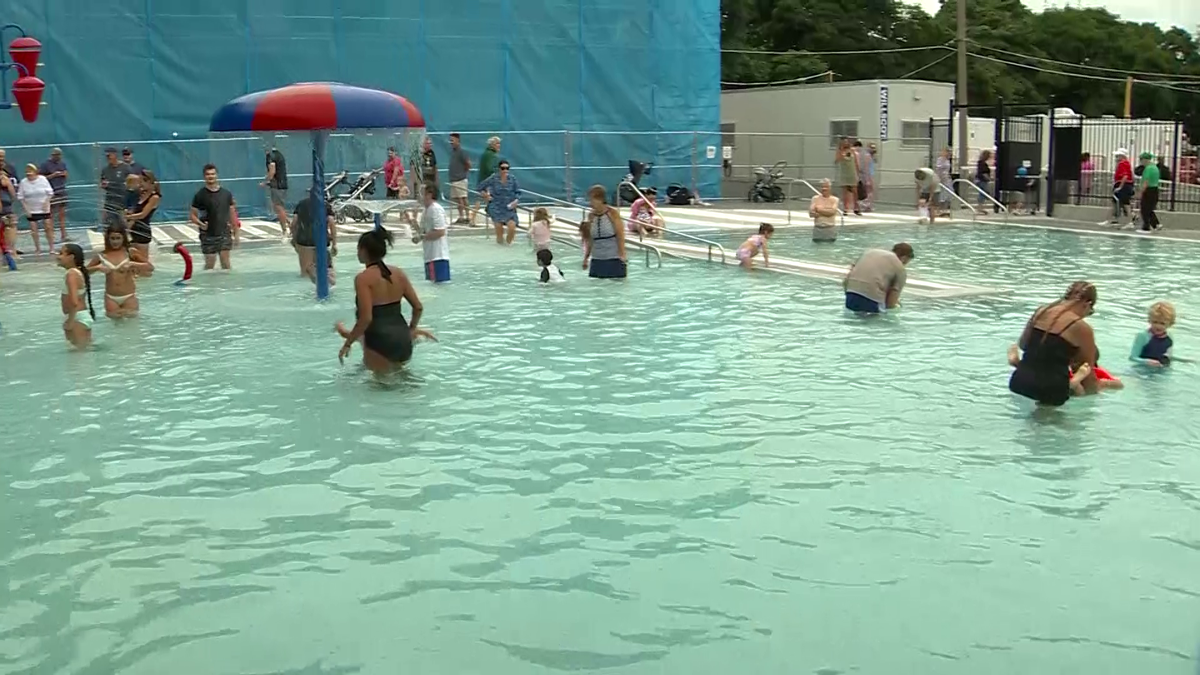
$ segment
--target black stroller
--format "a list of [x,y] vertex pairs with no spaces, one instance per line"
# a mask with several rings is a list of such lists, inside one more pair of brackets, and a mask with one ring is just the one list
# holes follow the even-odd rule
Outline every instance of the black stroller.
[[616,192],[617,197],[615,205],[619,207],[625,204],[631,204],[639,198],[638,194],[629,184],[640,187],[639,183],[641,178],[652,174],[653,164],[641,162],[636,160],[629,160],[628,164],[629,168],[629,172],[625,177],[622,183],[618,188]]
[[756,179],[748,194],[747,200],[751,202],[781,202],[785,200],[785,191],[777,182],[782,178],[787,164],[786,160],[775,163],[771,168],[761,167],[756,167],[753,172]]

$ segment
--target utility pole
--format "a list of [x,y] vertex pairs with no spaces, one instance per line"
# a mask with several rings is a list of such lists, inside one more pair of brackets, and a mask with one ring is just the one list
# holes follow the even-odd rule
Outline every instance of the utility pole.
[[968,87],[967,18],[967,0],[957,0],[957,73],[956,96],[958,119],[958,132],[957,136],[958,150],[958,170],[960,174],[965,171],[969,165],[969,147],[970,143],[969,130]]

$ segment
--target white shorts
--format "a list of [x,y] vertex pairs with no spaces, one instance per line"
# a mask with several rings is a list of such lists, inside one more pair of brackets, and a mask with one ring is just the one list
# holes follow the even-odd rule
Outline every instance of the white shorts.
[[468,197],[468,180],[464,179],[465,180],[455,181],[450,183],[451,189],[451,199],[464,199]]

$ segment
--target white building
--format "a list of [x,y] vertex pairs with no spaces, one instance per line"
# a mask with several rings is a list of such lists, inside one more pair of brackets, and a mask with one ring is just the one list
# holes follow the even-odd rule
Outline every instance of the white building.
[[917,80],[874,80],[723,91],[721,97],[721,116],[726,158],[732,163],[732,177],[747,179],[754,167],[787,161],[787,175],[812,181],[832,176],[835,146],[841,137],[852,137],[877,146],[880,169],[877,185],[911,187],[913,169],[928,165],[931,145],[931,119],[946,119],[956,90],[952,84]]

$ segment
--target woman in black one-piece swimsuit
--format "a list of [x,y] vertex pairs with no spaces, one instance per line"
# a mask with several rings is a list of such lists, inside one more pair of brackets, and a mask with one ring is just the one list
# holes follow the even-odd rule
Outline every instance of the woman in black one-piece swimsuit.
[[131,247],[138,252],[140,261],[149,262],[149,246],[152,241],[152,233],[150,224],[161,200],[161,193],[159,185],[152,171],[147,170],[142,173],[140,193],[136,207],[130,210],[126,217],[130,225],[130,237]]
[[[1020,344],[1023,354],[1010,378],[1009,387],[1012,392],[1049,406],[1062,406],[1071,397],[1070,370],[1085,362],[1094,368],[1097,360],[1095,343],[1090,326],[1083,320],[1093,312],[1097,296],[1095,286],[1087,282],[1075,282],[1068,290],[1061,301],[1037,309],[1021,337]],[[1094,375],[1083,381],[1083,386],[1090,391],[1096,388]]]
[[[421,337],[437,341],[433,335],[417,327],[423,312],[423,307],[411,283],[401,270],[389,267],[383,259],[392,242],[392,234],[382,228],[377,228],[361,235],[358,245],[358,258],[367,268],[355,279],[356,295],[356,324],[349,330],[340,322],[335,328],[345,341],[339,353],[339,359],[344,359],[349,353],[355,341],[362,340],[364,365],[377,375],[385,374],[406,363],[411,359],[414,341]],[[404,300],[411,306],[412,320],[406,320],[401,309]],[[377,297],[379,280],[385,282],[386,296]],[[370,306],[370,317],[364,318],[363,306],[368,302]],[[378,280],[368,276],[372,268],[378,269]],[[359,290],[364,280],[366,289]],[[375,291],[370,290],[373,283],[376,287]],[[363,292],[367,293],[364,304]]]

